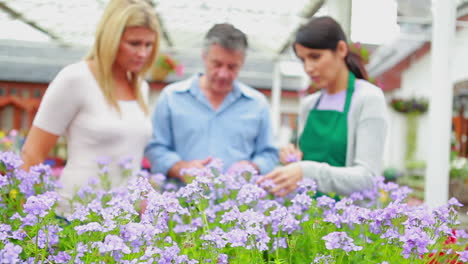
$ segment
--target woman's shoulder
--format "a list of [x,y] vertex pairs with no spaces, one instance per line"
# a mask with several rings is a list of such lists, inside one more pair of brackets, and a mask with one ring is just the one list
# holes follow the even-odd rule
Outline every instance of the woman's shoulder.
[[72,63],[67,65],[61,69],[57,75],[57,77],[63,78],[75,81],[78,79],[86,78],[92,75],[90,75],[90,71],[86,62],[84,61],[77,61],[79,62]]
[[387,103],[383,92],[381,88],[365,80],[358,79],[356,82],[356,86],[355,95],[353,95],[352,104],[352,109],[359,109],[358,113],[362,114],[364,116],[376,116],[385,117]]
[[361,97],[368,98],[373,98],[378,97],[383,98],[384,96],[382,89],[368,81],[361,79],[357,79],[355,85],[356,89],[355,87],[356,94]]

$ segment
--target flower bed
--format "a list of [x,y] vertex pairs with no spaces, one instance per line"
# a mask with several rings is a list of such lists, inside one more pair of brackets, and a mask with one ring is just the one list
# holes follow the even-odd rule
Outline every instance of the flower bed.
[[[457,230],[456,208],[461,205],[453,199],[445,206],[431,210],[422,206],[408,206],[405,201],[410,189],[378,180],[373,190],[355,194],[337,201],[326,196],[313,199],[316,187],[313,182],[303,182],[298,192],[285,198],[274,198],[255,183],[258,178],[250,166],[226,173],[219,173],[220,161],[212,162],[208,168],[188,170],[184,173],[194,176],[191,183],[178,190],[173,183],[166,183],[164,175],[153,175],[143,172],[130,180],[127,187],[108,190],[98,190],[99,182],[105,182],[105,175],[90,182],[90,185],[79,190],[73,200],[71,213],[62,215],[57,208],[58,194],[54,191],[58,184],[50,176],[50,168],[44,165],[34,166],[28,174],[20,170],[21,160],[11,153],[0,153],[0,220],[0,263],[288,263],[462,263],[468,259],[467,242],[468,235],[464,230]],[[143,203],[146,210],[140,210]]]

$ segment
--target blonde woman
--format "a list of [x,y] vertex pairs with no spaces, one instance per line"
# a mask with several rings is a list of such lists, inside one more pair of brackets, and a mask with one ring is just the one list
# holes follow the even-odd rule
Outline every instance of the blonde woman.
[[125,180],[120,171],[118,163],[127,156],[133,158],[131,164],[133,169],[139,169],[145,145],[150,137],[152,129],[147,105],[149,86],[143,79],[143,75],[150,67],[157,55],[159,42],[159,25],[153,9],[146,0],[111,0],[106,8],[97,28],[94,45],[84,60],[67,66],[61,70],[48,87],[22,150],[25,170],[34,165],[43,162],[61,134],[67,137],[67,162],[60,179],[63,185],[61,193],[65,198],[70,198],[76,188],[87,184],[89,178],[98,176],[99,170],[97,159],[106,158],[110,161],[109,174],[112,186],[124,184]]

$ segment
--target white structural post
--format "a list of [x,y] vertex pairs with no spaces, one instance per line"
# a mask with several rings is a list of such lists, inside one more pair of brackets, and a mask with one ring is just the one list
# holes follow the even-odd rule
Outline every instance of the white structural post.
[[329,13],[329,15],[339,22],[338,23],[342,26],[344,32],[349,40],[351,36],[351,21],[352,5],[352,1],[350,0],[327,0],[327,6]]
[[271,111],[272,123],[273,135],[277,140],[279,135],[279,130],[281,123],[281,113],[280,109],[281,101],[281,70],[280,66],[281,60],[277,59],[274,64],[272,89],[271,96]]
[[433,16],[432,33],[431,56],[431,76],[432,80],[431,95],[431,99],[429,103],[429,124],[430,142],[428,142],[428,152],[427,167],[425,185],[425,203],[432,208],[446,204],[448,199],[450,153],[453,89],[450,60],[452,55],[452,47],[455,34],[456,9],[455,0],[433,0]]

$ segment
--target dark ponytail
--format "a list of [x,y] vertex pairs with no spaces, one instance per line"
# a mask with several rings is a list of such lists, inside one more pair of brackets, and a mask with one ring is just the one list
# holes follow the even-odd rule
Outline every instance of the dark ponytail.
[[356,77],[357,78],[361,79],[368,80],[368,74],[366,70],[361,56],[353,52],[348,49],[348,53],[345,58],[345,62],[347,66],[347,67]]
[[[332,18],[328,16],[322,16],[324,17],[311,18],[305,25],[301,26],[296,34],[296,38],[292,48],[297,43],[305,47],[313,49],[329,49],[333,51],[336,51],[339,41],[343,41],[347,43],[346,37],[340,25]],[[351,52],[348,47],[348,53],[345,58],[345,62],[349,70],[354,73],[357,78],[368,80],[368,75],[362,59],[358,54]]]

